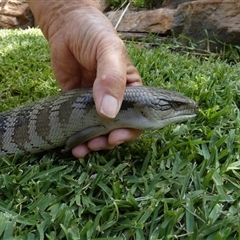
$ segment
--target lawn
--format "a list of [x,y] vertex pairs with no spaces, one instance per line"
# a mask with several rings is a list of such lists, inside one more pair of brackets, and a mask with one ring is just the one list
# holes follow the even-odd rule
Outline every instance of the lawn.
[[[51,151],[36,155],[3,157],[0,162],[0,239],[39,239],[124,240],[160,239],[219,240],[240,239],[240,115],[239,111],[240,103],[240,68],[238,48],[234,46],[220,54],[197,51],[194,46],[187,48],[172,40],[159,44],[127,42],[128,51],[134,63],[139,70],[145,85],[155,86],[180,92],[197,101],[200,107],[198,116],[190,121],[170,126],[158,131],[146,132],[137,140],[120,146],[110,151],[95,152],[81,159],[63,155],[57,151]],[[51,70],[48,44],[38,29],[29,30],[0,30],[0,112],[60,91]]]

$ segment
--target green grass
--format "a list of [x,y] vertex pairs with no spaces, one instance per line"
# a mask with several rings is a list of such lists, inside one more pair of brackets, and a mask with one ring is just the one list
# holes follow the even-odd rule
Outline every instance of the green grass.
[[[30,156],[15,156],[2,158],[0,165],[0,239],[99,239],[133,240],[186,239],[223,240],[240,239],[240,124],[239,101],[240,85],[240,66],[236,49],[220,54],[198,54],[180,51],[178,43],[163,43],[157,48],[146,48],[143,44],[127,43],[129,54],[141,73],[145,85],[157,86],[181,92],[197,101],[200,107],[199,115],[191,121],[168,127],[158,131],[144,133],[141,138],[131,143],[124,144],[112,150],[93,153],[82,159],[63,156],[58,152],[51,152]],[[51,71],[48,45],[39,30],[18,31],[0,30],[0,85],[1,111],[57,92],[58,88]],[[237,56],[230,59],[225,56]]]

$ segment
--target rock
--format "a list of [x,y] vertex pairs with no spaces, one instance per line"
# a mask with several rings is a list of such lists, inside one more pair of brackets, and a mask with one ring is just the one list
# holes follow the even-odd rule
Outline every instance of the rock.
[[[191,42],[197,43],[198,48],[214,50],[219,50],[223,47],[223,43],[229,43],[235,45],[240,45],[240,0],[161,0],[154,0],[150,3],[155,7],[162,7],[154,10],[145,10],[137,11],[137,9],[129,8],[124,15],[123,11],[109,12],[105,13],[109,18],[114,26],[119,22],[117,29],[120,35],[128,39],[130,38],[140,39],[150,33],[155,33],[164,36],[173,34],[176,36],[182,35],[187,37],[178,39],[184,44],[188,44]],[[25,28],[34,26],[34,18],[25,0],[0,0],[0,28]],[[110,7],[106,0],[98,0],[101,6],[103,11],[109,11]]]
[[[236,45],[240,45],[240,1],[238,0],[225,1],[219,0],[200,0],[189,3],[184,3],[179,5],[174,15],[172,29],[175,35],[176,36],[183,35],[190,39],[194,42],[198,42],[198,47],[202,49],[210,48],[211,51],[220,50],[223,46],[221,42],[228,43]],[[183,44],[187,44],[189,40],[180,38]]]
[[162,7],[165,8],[174,9],[178,7],[178,5],[183,4],[181,3],[196,1],[194,0],[164,0],[162,4]]
[[9,28],[13,29],[16,28],[20,28],[25,29],[25,28],[34,26],[34,18],[25,0],[4,0],[0,5],[0,29],[5,28]]
[[[128,10],[123,16],[117,28],[118,31],[123,32],[143,32],[152,33],[165,34],[169,35],[171,32],[171,28],[173,17],[175,10],[169,9],[164,9],[160,8],[160,9],[140,11],[137,12]],[[116,12],[108,12],[106,15],[115,27],[117,23],[121,16],[123,12],[124,11],[118,11]]]

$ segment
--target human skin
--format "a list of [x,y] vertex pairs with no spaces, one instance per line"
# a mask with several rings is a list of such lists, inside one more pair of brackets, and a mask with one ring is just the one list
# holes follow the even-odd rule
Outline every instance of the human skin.
[[[38,24],[49,43],[51,56],[51,65],[56,78],[62,90],[65,91],[76,88],[93,87],[93,95],[97,111],[101,117],[110,118],[114,118],[117,114],[120,108],[126,86],[138,86],[142,84],[140,76],[138,72],[129,59],[126,48],[122,40],[118,36],[110,21],[105,16],[101,11],[99,2],[94,0],[60,0],[56,1],[36,0],[27,0],[28,3],[33,13]],[[83,157],[90,152],[106,149],[111,149],[120,144],[126,141],[130,141],[138,137],[142,132],[134,129],[116,129],[107,135],[94,138],[72,149],[72,153],[76,158]]]

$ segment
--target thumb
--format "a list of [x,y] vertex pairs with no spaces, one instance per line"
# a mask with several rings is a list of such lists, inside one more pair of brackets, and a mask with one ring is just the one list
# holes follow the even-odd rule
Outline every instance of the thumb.
[[118,41],[120,46],[116,46],[116,38],[113,45],[113,47],[111,45],[107,45],[111,47],[105,48],[103,53],[102,53],[97,61],[97,74],[96,79],[93,86],[93,95],[97,111],[100,116],[108,118],[115,118],[121,106],[125,90],[126,85],[128,56],[127,55],[125,46],[120,39]]

